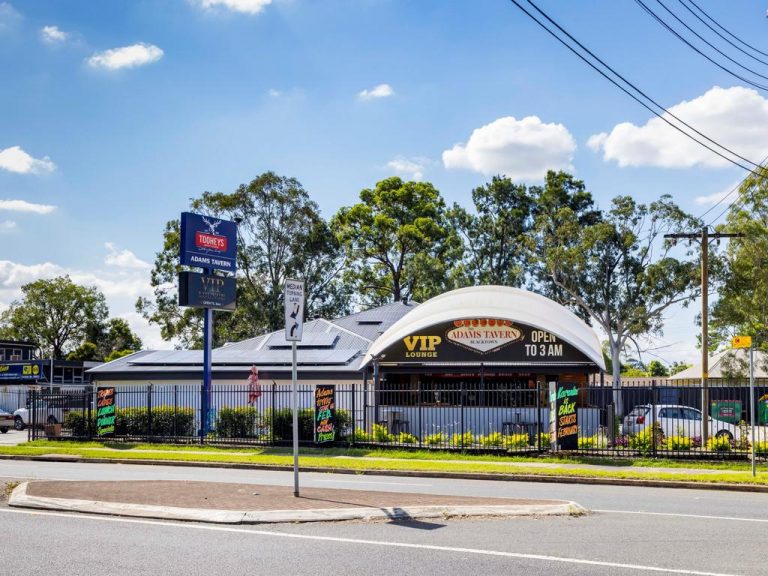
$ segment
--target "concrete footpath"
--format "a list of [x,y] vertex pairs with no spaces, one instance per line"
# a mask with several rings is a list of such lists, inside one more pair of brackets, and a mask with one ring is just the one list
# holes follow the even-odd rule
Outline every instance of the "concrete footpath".
[[9,498],[9,505],[15,507],[149,518],[231,524],[360,520],[403,520],[419,518],[544,516],[555,515],[581,515],[588,511],[572,501],[466,497],[354,490],[309,488],[302,489],[300,497],[293,497],[292,488],[277,486],[184,481],[130,481],[126,482],[64,481],[29,481],[16,486]]

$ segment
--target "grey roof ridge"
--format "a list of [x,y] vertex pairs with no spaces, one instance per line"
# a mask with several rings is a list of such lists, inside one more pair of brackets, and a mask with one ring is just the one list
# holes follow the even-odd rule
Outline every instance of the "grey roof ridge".
[[342,331],[348,334],[361,339],[369,343],[373,343],[373,341],[340,325],[339,325],[332,321],[323,318],[319,318],[316,320],[322,321],[330,325],[329,330],[331,327]]

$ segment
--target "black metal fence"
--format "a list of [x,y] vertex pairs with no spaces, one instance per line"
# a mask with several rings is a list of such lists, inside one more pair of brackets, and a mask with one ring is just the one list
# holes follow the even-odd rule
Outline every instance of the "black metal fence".
[[[540,384],[518,389],[467,388],[453,383],[445,387],[398,386],[376,391],[363,385],[343,384],[336,385],[337,444],[530,453],[548,452],[557,448],[550,445],[548,389]],[[753,431],[749,424],[754,411],[755,452],[759,458],[768,457],[768,387],[757,387],[751,404],[748,386],[709,387],[705,399],[699,386],[625,388],[615,393],[610,387],[580,388],[577,401],[578,447],[575,453],[623,456],[711,457],[748,458]],[[201,386],[171,385],[121,386],[116,388],[115,438],[120,440],[220,444],[274,445],[289,444],[292,439],[292,393],[290,387],[273,384],[262,387],[260,396],[249,403],[248,387],[213,385],[210,392],[209,436],[201,439]],[[31,391],[26,404],[30,438],[51,437],[90,439],[96,436],[95,392],[92,388],[62,389],[56,392]],[[314,386],[299,385],[299,441],[311,445],[314,434]],[[703,403],[710,414],[702,414]]]

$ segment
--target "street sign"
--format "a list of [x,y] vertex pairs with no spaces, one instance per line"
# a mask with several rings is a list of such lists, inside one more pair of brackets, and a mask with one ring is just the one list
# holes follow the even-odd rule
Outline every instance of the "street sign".
[[212,270],[214,269],[232,273],[236,273],[237,233],[237,226],[235,222],[223,220],[213,217],[186,212],[181,214],[180,227],[180,264]]
[[285,323],[285,337],[286,341],[291,341],[298,342],[302,340],[304,307],[304,282],[290,279],[285,282],[284,293]]
[[736,336],[732,338],[732,348],[750,348],[752,345],[752,340],[751,336],[746,336],[742,335],[740,336]]
[[208,308],[225,311],[234,311],[236,306],[236,281],[235,277],[216,276],[187,271],[181,271],[179,275],[179,306],[202,308]]

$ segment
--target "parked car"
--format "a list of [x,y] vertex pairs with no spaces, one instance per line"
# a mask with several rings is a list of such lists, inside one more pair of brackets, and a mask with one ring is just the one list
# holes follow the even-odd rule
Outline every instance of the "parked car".
[[14,418],[12,414],[0,409],[0,433],[6,434],[10,428],[14,427]]
[[[624,419],[623,424],[623,433],[633,435],[638,433],[655,421],[660,427],[665,437],[673,436],[702,437],[702,414],[700,410],[692,407],[677,405],[661,405],[654,405],[655,411],[655,419],[651,405],[636,405]],[[741,436],[739,427],[733,424],[708,417],[708,428],[710,436],[726,437],[730,440],[739,440]]]
[[27,426],[31,424],[32,418],[32,410],[34,410],[34,419],[37,426],[42,426],[46,424],[55,424],[63,422],[65,414],[68,410],[61,401],[56,401],[48,402],[40,400],[35,402],[34,408],[31,406],[17,409],[13,414],[13,425],[16,430],[22,430]]

